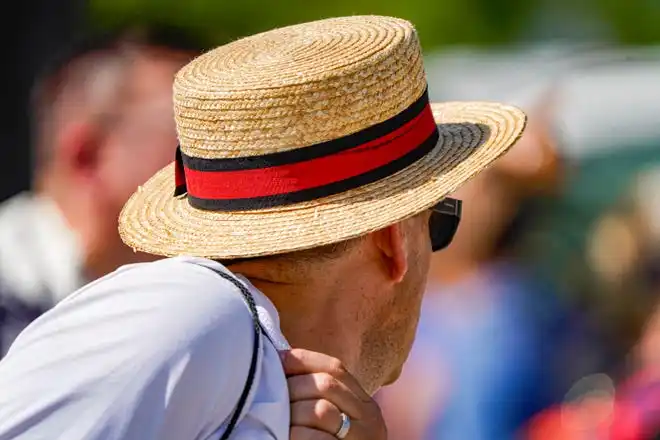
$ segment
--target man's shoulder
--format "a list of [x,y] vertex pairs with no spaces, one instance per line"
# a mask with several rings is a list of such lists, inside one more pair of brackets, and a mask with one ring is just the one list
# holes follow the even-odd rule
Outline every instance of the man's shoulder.
[[[107,331],[110,338],[123,347],[126,357],[151,352],[168,356],[183,345],[196,343],[200,338],[212,338],[209,344],[218,346],[219,353],[234,343],[248,344],[252,337],[250,312],[236,285],[217,274],[214,270],[228,271],[218,264],[209,260],[179,257],[155,262],[125,266],[110,274],[83,287],[36,320],[17,340],[18,347],[47,335],[51,339],[63,338],[61,343],[73,343],[71,332],[61,332],[59,328],[89,328],[91,345],[98,342],[99,332]],[[72,335],[78,339],[77,344],[84,342],[86,332],[82,331]]]
[[[19,336],[0,366],[0,434],[23,425],[41,432],[63,432],[64,428],[84,433],[86,438],[100,438],[97,434],[109,428],[132,433],[125,438],[161,438],[162,420],[170,420],[183,434],[173,438],[195,438],[204,428],[219,426],[230,412],[244,386],[254,345],[255,331],[250,313],[237,287],[208,268],[227,270],[209,260],[176,258],[156,262],[126,266],[82,288],[36,320]],[[84,422],[75,422],[76,415],[83,412],[88,415]],[[33,413],[31,408],[44,408],[43,413]],[[38,414],[28,420],[24,414]],[[35,426],[33,420],[42,420]]]
[[81,288],[77,293],[82,293],[92,290],[115,289],[117,285],[124,286],[124,288],[141,290],[155,285],[173,292],[179,292],[194,287],[199,288],[198,293],[202,295],[210,292],[227,291],[238,291],[236,285],[217,273],[223,273],[235,278],[230,271],[218,262],[204,258],[188,256],[179,256],[159,260],[147,263],[139,263],[122,266],[113,272]]
[[183,325],[189,320],[198,321],[204,317],[212,317],[218,322],[245,320],[249,315],[249,311],[239,289],[235,283],[219,275],[218,271],[227,274],[234,278],[227,269],[218,263],[207,259],[191,257],[175,257],[154,262],[123,266],[116,271],[82,288],[61,303],[63,308],[96,302],[100,304],[105,303],[110,307],[131,310],[142,310],[146,308],[154,313],[145,314],[145,320],[151,315],[156,319],[174,318]]
[[[203,258],[182,256],[169,258],[147,263],[127,264],[79,289],[61,303],[66,304],[79,301],[78,298],[99,295],[130,297],[130,302],[137,302],[150,299],[149,292],[159,291],[158,298],[159,302],[165,302],[186,299],[186,303],[191,302],[224,300],[241,300],[241,296],[236,294],[239,290],[235,283],[228,280],[228,278],[235,278],[228,269],[217,262]],[[222,277],[219,272],[229,275]]]

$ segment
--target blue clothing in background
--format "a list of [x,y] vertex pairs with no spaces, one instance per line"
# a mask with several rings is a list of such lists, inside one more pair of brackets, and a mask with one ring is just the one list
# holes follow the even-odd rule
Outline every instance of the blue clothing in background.
[[[500,263],[487,267],[466,282],[450,286],[430,286],[423,308],[417,336],[410,360],[419,364],[414,369],[423,371],[425,359],[441,359],[448,384],[442,400],[434,410],[431,425],[425,428],[425,439],[487,440],[515,438],[516,432],[534,414],[562,397],[563,391],[556,380],[559,341],[564,339],[569,327],[562,323],[562,314],[547,287],[535,282],[521,270],[512,265]],[[433,370],[425,374],[435,374]]]

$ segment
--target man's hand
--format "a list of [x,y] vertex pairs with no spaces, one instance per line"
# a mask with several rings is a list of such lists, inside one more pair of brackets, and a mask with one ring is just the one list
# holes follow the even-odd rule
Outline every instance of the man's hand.
[[380,409],[377,404],[362,388],[354,377],[344,368],[339,360],[323,354],[300,349],[293,350],[281,353],[284,370],[287,376],[291,405],[291,423],[290,440],[334,440],[342,422],[341,414],[345,413],[350,419],[350,428],[345,440],[387,440],[387,431]]

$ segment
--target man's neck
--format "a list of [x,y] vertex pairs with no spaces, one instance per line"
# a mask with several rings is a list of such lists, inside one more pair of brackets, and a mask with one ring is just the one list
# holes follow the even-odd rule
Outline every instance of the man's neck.
[[259,277],[258,270],[245,269],[241,263],[235,267],[230,265],[230,270],[246,276],[254,286],[267,296],[274,304],[279,314],[281,331],[292,347],[321,352],[339,359],[348,367],[358,367],[359,355],[359,346],[356,346],[356,337],[362,330],[358,320],[350,318],[350,312],[341,303],[352,295],[343,295],[338,287],[339,283],[333,283],[331,274],[324,278],[323,283],[315,282],[313,276],[302,281],[276,282]]
[[[328,297],[312,286],[304,286],[293,284],[277,284],[253,278],[250,281],[272,301],[279,313],[282,331],[292,346],[318,351],[327,352],[329,348],[324,341],[324,332],[337,336],[340,325],[335,318],[334,307],[331,300],[323,300]],[[318,300],[314,302],[309,301],[310,292],[318,293]]]

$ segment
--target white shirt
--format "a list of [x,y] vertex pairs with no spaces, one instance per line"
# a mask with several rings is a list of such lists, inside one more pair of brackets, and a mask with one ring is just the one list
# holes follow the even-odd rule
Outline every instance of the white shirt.
[[[254,330],[250,313],[237,287],[204,266],[228,272],[220,263],[200,258],[179,257],[150,263],[125,266],[77,291],[35,321],[22,332],[0,364],[0,440],[207,440],[220,438],[245,384],[252,354]],[[255,383],[247,404],[248,411],[239,423],[231,438],[257,440],[266,439],[289,440],[289,399],[286,381],[277,350],[289,348],[279,329],[278,313],[268,299],[244,279],[240,278],[253,294],[262,324],[271,340],[262,335]]]
[[49,308],[85,284],[82,274],[82,261],[81,248],[78,237],[68,226],[59,209],[53,201],[43,196],[26,192],[15,196],[0,204],[0,284],[16,295],[18,300],[33,305]]
[[80,241],[74,232],[70,229],[57,206],[53,201],[43,196],[26,192],[15,196],[0,205],[0,358],[2,357],[17,335],[33,320],[65,297],[85,284],[82,274],[82,259]]

